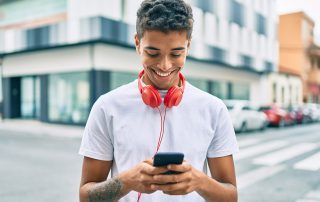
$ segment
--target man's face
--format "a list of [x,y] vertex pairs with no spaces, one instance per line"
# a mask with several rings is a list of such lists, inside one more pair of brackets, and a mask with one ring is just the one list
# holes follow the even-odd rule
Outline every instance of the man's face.
[[144,83],[148,85],[152,85],[158,89],[169,89],[171,86],[179,84],[179,73],[185,63],[188,50],[190,43],[187,37],[187,31],[177,31],[166,33],[159,31],[146,31],[143,37],[139,40],[136,34],[135,38],[135,42],[137,50],[141,57],[145,73],[143,79]]

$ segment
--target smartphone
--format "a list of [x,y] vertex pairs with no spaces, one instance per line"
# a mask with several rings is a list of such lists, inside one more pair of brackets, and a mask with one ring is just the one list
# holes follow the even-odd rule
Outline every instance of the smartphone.
[[[158,152],[154,157],[153,166],[158,167],[166,166],[170,164],[182,164],[184,158],[184,154],[183,153],[175,152]],[[169,171],[165,173],[162,174],[177,174],[181,172],[179,172],[173,171]]]

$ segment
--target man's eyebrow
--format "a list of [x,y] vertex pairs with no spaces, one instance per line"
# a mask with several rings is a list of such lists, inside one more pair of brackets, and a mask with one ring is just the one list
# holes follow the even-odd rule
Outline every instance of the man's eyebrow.
[[172,49],[172,51],[181,50],[185,50],[185,47],[180,47]]
[[[143,49],[152,50],[160,50],[160,49],[150,46],[148,46]],[[170,51],[184,50],[185,50],[185,47],[176,47],[178,48],[174,48]]]
[[150,46],[148,46],[143,49],[154,50],[160,50],[160,49]]

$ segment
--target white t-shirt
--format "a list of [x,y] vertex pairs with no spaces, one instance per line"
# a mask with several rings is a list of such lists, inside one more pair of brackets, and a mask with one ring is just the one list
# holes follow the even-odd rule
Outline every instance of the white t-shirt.
[[[160,132],[161,122],[158,109],[154,109],[144,104],[141,97],[138,87],[138,80],[120,87],[101,96],[96,102],[92,108],[85,129],[80,149],[79,154],[95,159],[108,161],[113,160],[111,174],[114,176],[133,167],[144,160],[152,158],[155,152]],[[195,168],[206,172],[206,157],[210,158],[226,156],[234,153],[238,151],[238,147],[233,127],[226,107],[220,99],[196,88],[187,82],[181,103],[177,107],[168,108],[166,114],[163,140],[159,152],[182,152],[185,156],[185,160]],[[179,196],[172,196],[164,194],[160,191],[149,194],[142,194],[141,201],[154,201],[158,202],[163,201],[205,201],[197,192],[193,192],[187,195]],[[133,191],[119,200],[122,202],[137,201],[138,193]],[[164,109],[163,102],[160,109]]]

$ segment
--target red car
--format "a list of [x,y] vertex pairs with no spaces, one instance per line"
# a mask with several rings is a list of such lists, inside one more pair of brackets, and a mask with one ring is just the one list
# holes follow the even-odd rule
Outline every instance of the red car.
[[259,110],[264,112],[267,116],[268,122],[269,120],[269,125],[273,126],[282,127],[286,126],[287,125],[291,125],[295,124],[296,121],[295,120],[296,118],[294,113],[287,112],[287,111],[275,104],[271,104],[273,105],[263,106],[262,105],[259,109]]

